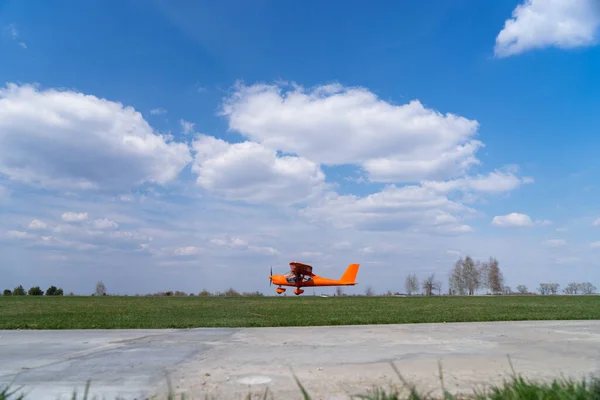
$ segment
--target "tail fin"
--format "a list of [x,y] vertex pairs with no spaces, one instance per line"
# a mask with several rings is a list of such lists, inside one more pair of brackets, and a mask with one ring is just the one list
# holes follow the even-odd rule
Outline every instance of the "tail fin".
[[340,280],[343,282],[348,283],[355,283],[356,278],[360,264],[350,264],[342,276]]

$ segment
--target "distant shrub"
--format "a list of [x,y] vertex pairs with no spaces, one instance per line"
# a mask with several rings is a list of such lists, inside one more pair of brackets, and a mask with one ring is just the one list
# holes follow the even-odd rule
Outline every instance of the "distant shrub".
[[205,289],[204,289],[198,294],[198,296],[202,296],[204,297],[213,295]]
[[187,294],[186,292],[177,290],[179,291],[172,292],[174,291],[158,292],[151,295],[152,296],[175,296],[182,297],[191,296],[195,295],[193,293]]
[[[157,292],[151,295],[152,296],[157,296],[161,297],[168,296],[174,296],[174,293],[173,291],[169,291],[165,292]],[[177,292],[175,292],[175,293],[179,293]]]
[[234,297],[241,296],[241,294],[234,289],[232,288],[230,288],[223,294],[227,297]]
[[10,296],[12,295],[12,291],[9,289],[5,289],[3,293],[4,296]]
[[26,294],[25,290],[22,285],[20,285],[13,290],[13,295],[16,296],[25,296]]
[[41,290],[39,286],[34,286],[36,287],[31,287],[28,292],[29,295],[32,296],[43,296],[44,292]]
[[46,291],[46,296],[62,296],[63,294],[63,289],[55,287],[56,286],[50,286]]
[[261,292],[257,291],[253,292],[245,292],[241,295],[245,296],[256,297],[264,296]]

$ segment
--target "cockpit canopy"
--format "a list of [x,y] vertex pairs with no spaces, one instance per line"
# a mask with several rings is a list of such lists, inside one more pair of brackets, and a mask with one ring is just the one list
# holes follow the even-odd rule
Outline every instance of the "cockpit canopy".
[[[295,274],[291,273],[286,275],[285,276],[285,277],[288,283],[297,283],[297,278]],[[299,278],[301,282],[305,282],[312,281],[312,277],[309,275],[300,275]]]

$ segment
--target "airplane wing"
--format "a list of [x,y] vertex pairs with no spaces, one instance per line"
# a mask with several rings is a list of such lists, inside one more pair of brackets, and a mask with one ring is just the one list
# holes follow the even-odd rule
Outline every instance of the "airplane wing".
[[300,275],[313,275],[312,270],[312,266],[310,265],[298,262],[290,262],[290,266],[293,273]]

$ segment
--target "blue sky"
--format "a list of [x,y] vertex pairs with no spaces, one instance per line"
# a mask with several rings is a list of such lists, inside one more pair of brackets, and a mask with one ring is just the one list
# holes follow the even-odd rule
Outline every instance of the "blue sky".
[[361,262],[360,285],[347,292],[362,292],[368,284],[378,292],[402,290],[405,275],[414,271],[423,278],[434,271],[447,290],[447,274],[458,255],[470,255],[482,261],[497,256],[508,285],[526,284],[533,290],[541,281],[593,281],[599,286],[600,210],[596,203],[600,120],[600,6],[592,0],[482,2],[473,0],[363,3],[304,2],[300,5],[263,0],[254,2],[158,1],[55,2],[6,0],[0,3],[0,222],[0,270],[4,287],[57,284],[69,291],[88,293],[100,278],[111,292],[135,294],[166,290],[270,290],[266,276],[270,266],[283,273],[292,259],[312,263],[320,274],[337,277],[350,262]]

